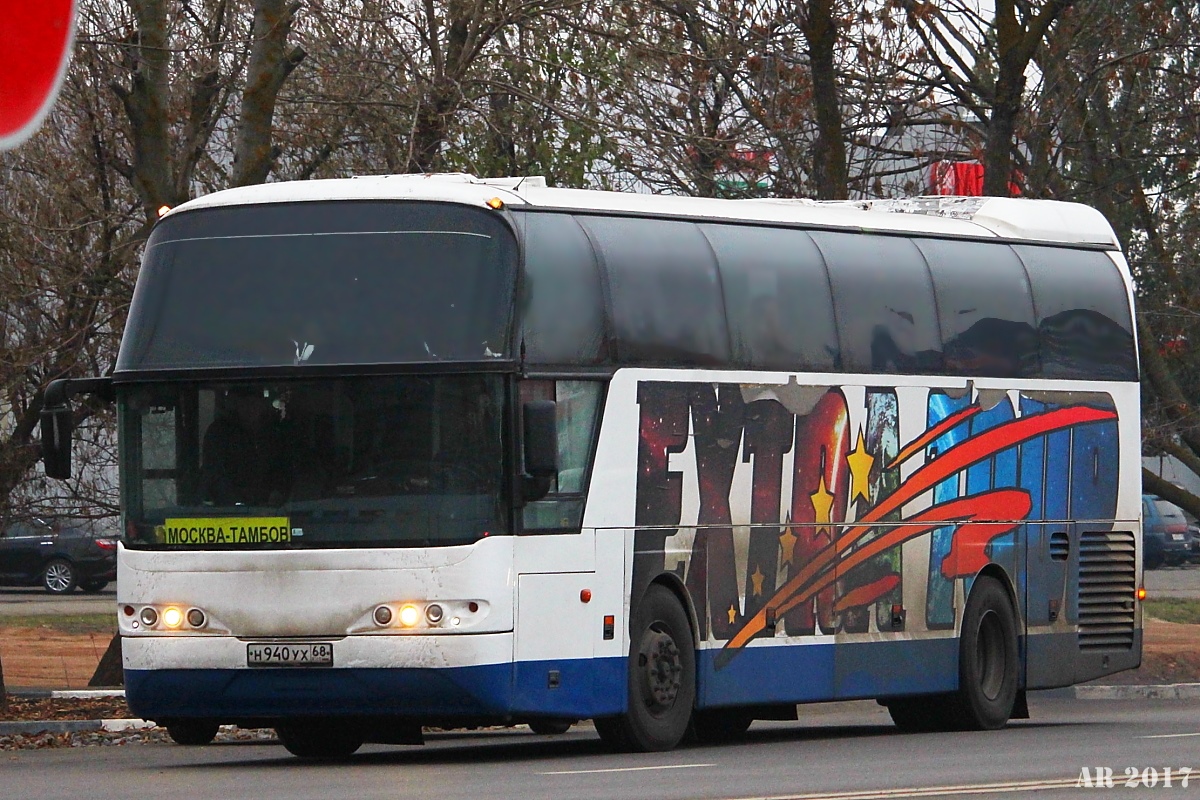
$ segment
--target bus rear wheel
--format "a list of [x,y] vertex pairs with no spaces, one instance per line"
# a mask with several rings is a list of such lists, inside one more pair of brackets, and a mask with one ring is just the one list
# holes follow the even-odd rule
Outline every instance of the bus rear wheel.
[[687,732],[695,699],[695,647],[689,619],[674,594],[664,586],[652,584],[647,590],[635,613],[628,664],[628,711],[616,717],[596,719],[595,725],[602,740],[612,748],[625,751],[645,752],[670,750],[680,743]]
[[953,727],[962,730],[992,730],[1004,727],[1011,716],[1017,696],[1019,663],[1016,618],[1008,594],[1002,584],[994,578],[983,576],[976,580],[966,606],[960,640],[959,675],[960,689],[954,697],[952,720]]
[[999,581],[988,575],[976,579],[966,606],[959,644],[959,690],[950,694],[891,698],[884,701],[896,726],[906,732],[958,730],[992,730],[1004,727],[1012,714],[1017,699],[1019,666],[1016,617],[1008,593]]
[[318,759],[337,759],[349,757],[360,748],[364,740],[363,734],[350,725],[343,723],[331,721],[314,722],[284,724],[276,727],[276,734],[283,745],[291,754],[301,758]]

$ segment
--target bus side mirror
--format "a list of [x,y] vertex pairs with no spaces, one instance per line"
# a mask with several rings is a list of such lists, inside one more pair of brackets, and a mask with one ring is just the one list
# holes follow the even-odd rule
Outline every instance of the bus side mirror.
[[526,503],[540,499],[550,492],[552,480],[558,473],[557,452],[557,419],[555,402],[547,400],[535,400],[524,403],[523,410],[524,472],[522,498]]
[[73,432],[73,414],[70,401],[72,395],[82,392],[94,393],[106,402],[112,402],[114,398],[111,378],[107,377],[80,379],[55,379],[48,384],[43,396],[43,406],[40,417],[41,442],[45,476],[57,479],[69,479],[71,475],[71,456]]
[[534,477],[551,478],[556,477],[558,470],[557,425],[556,402],[548,400],[533,400],[525,403],[523,408],[524,426],[524,458],[526,474]]
[[47,477],[64,480],[71,478],[71,459],[73,424],[72,410],[68,404],[55,408],[43,408],[40,415],[42,454],[44,465],[44,471]]

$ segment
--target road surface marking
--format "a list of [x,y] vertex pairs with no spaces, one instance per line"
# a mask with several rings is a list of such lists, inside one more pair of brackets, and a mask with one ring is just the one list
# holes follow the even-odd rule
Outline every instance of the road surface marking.
[[897,800],[907,798],[950,797],[975,794],[1023,792],[1076,787],[1078,777],[1059,779],[981,784],[888,789],[779,795],[750,798],[740,798],[737,800]]
[[541,775],[565,775],[611,773],[677,769],[713,767],[717,765],[707,764],[689,764],[634,767],[555,771],[537,773]]
[[1155,739],[1174,738],[1193,737],[1200,736],[1200,732],[1194,732],[1192,733],[1166,734],[1156,735],[1147,735],[1135,737],[1141,739]]

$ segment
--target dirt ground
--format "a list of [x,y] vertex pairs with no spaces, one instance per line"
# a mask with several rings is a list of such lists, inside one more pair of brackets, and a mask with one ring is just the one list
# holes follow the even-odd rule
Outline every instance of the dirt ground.
[[78,689],[86,688],[111,639],[110,635],[99,633],[71,634],[43,627],[25,628],[0,627],[0,663],[3,667],[4,681],[7,687],[30,688]]
[[[109,637],[103,634],[67,634],[44,628],[0,628],[0,657],[6,686],[25,688],[85,688],[109,642]],[[1097,682],[1112,684],[1152,684],[1200,682],[1200,625],[1179,624],[1148,619],[1145,626],[1145,641],[1142,666],[1137,670],[1120,673]],[[33,701],[10,698],[8,708],[0,711],[0,720],[120,718],[129,715],[122,700],[47,700]]]

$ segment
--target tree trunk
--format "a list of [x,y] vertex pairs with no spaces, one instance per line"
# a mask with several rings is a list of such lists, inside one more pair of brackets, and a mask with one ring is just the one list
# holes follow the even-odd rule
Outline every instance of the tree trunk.
[[133,184],[142,201],[145,218],[149,224],[156,220],[158,208],[164,205],[174,206],[187,198],[175,195],[168,115],[170,106],[169,71],[171,51],[168,45],[166,0],[131,0],[137,27],[126,48],[126,58],[131,70],[131,88],[115,83],[111,87],[122,102],[129,119],[134,148],[133,167]]
[[0,710],[7,708],[7,694],[4,680],[2,660],[0,658]]
[[1017,16],[1017,0],[995,0],[995,26],[998,72],[991,100],[991,115],[988,121],[985,145],[983,194],[987,196],[1009,196],[1013,169],[1012,152],[1017,119],[1024,105],[1025,74],[1030,62],[1047,35],[1051,25],[1072,5],[1073,0],[1047,0],[1038,13],[1024,24]]
[[273,117],[279,91],[288,76],[307,55],[300,46],[287,51],[287,38],[291,30],[295,14],[302,4],[296,0],[256,0],[252,35],[253,41],[236,140],[232,186],[256,185],[265,181],[277,155],[272,145]]
[[809,0],[801,27],[809,46],[809,57],[813,88],[813,100],[818,132],[813,147],[813,181],[818,199],[839,200],[848,198],[846,155],[835,54],[838,31],[833,15],[833,0]]

